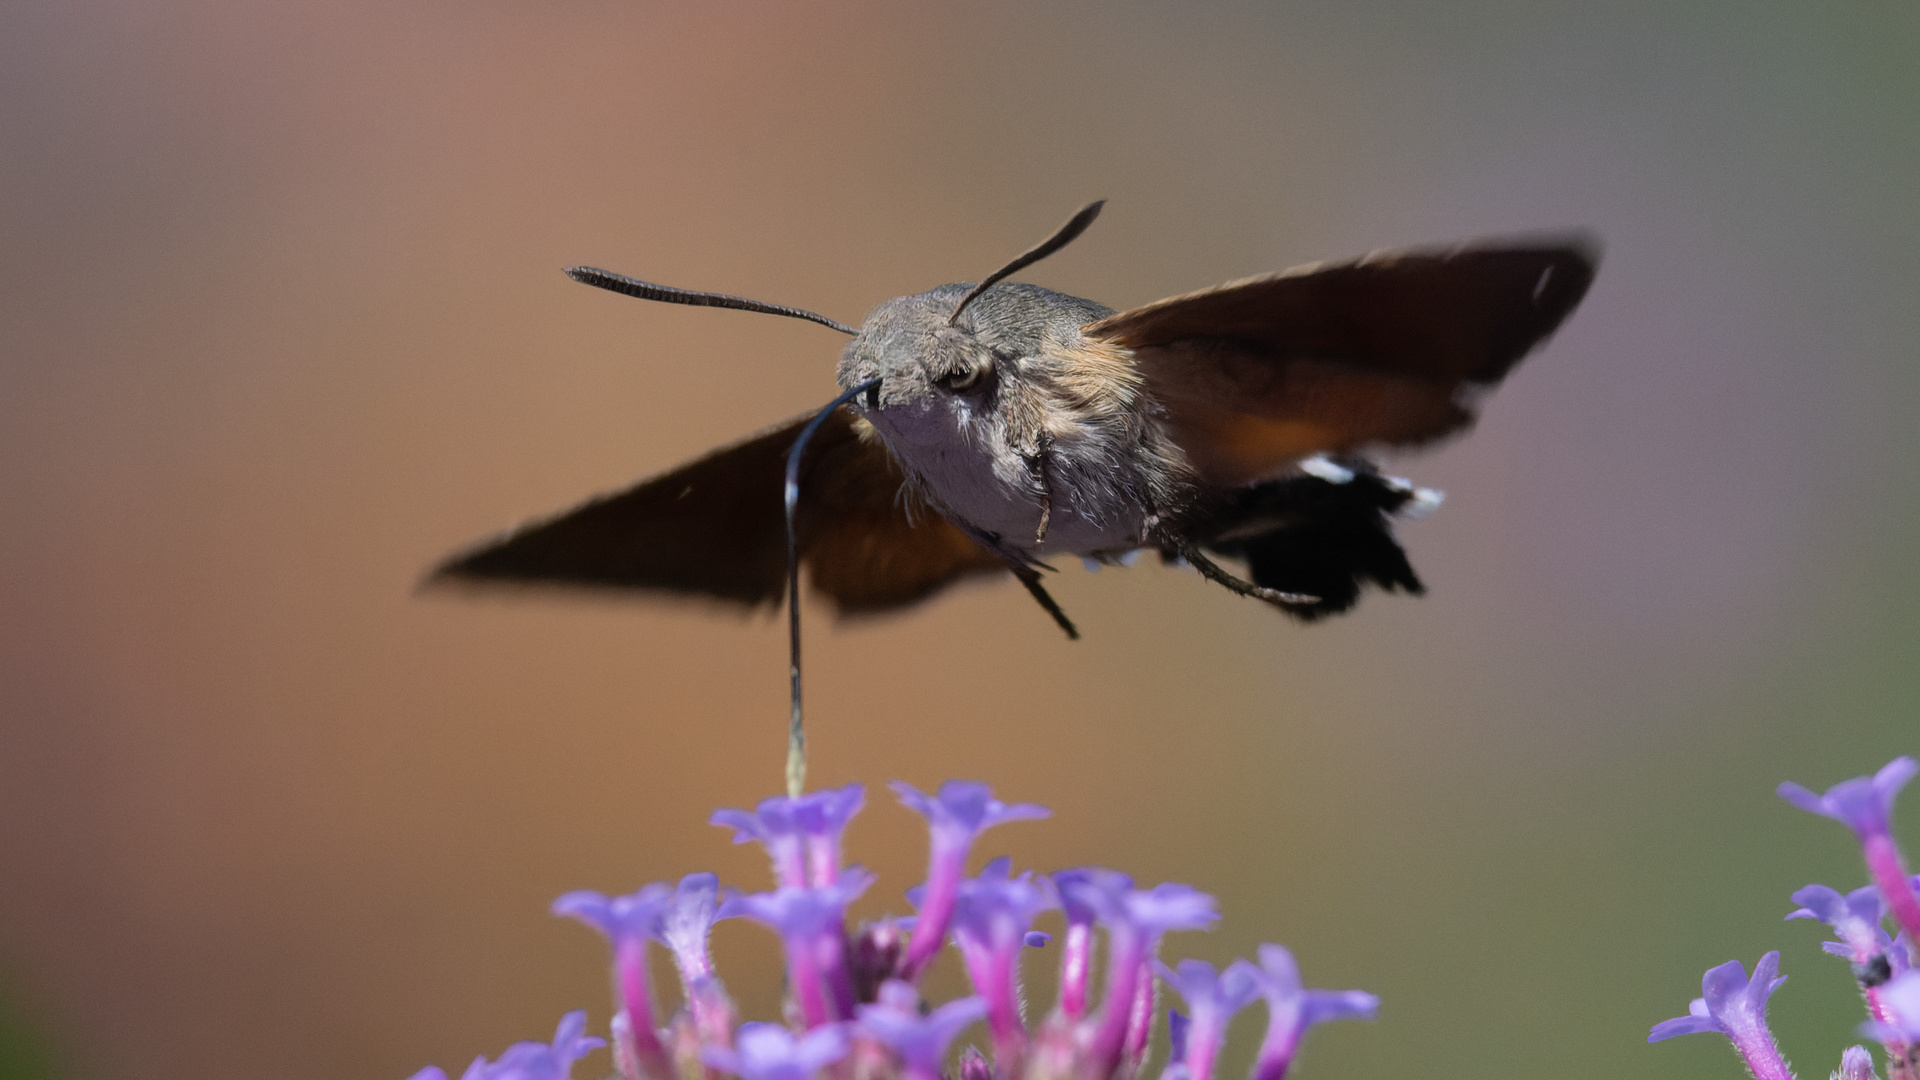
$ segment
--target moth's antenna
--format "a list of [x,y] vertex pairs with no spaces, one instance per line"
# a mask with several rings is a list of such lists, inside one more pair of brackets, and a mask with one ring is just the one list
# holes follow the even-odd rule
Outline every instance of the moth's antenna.
[[955,325],[962,311],[989,287],[1010,275],[1058,251],[1080,235],[1098,216],[1106,200],[1098,200],[1085,206],[1045,241],[1019,256],[978,284],[960,301],[949,319],[949,325]]
[[787,456],[784,489],[784,499],[787,551],[787,603],[789,611],[791,707],[786,775],[789,798],[798,798],[804,792],[805,770],[805,737],[803,723],[801,667],[801,629],[796,511],[800,465],[805,448],[818,429],[836,409],[862,394],[877,389],[882,381],[877,377],[844,392],[812,418],[797,437]]
[[807,310],[718,293],[694,291],[647,282],[593,267],[577,266],[564,269],[564,273],[574,281],[642,299],[695,306],[717,307],[780,315],[810,321],[850,335],[857,335],[857,329]]

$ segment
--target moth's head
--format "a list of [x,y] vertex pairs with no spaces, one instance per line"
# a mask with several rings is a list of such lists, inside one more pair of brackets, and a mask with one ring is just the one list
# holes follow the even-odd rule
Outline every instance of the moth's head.
[[1108,313],[1098,305],[1029,285],[996,283],[1067,245],[1097,217],[1103,203],[1097,201],[1083,208],[1051,236],[976,285],[955,284],[886,302],[869,317],[845,349],[837,374],[843,388],[850,389],[878,377],[881,385],[867,392],[864,405],[871,410],[985,398],[1003,379],[1017,374],[1020,360],[1045,348],[1049,340],[1077,340],[1078,327]]
[[888,301],[873,312],[844,350],[837,374],[843,388],[851,388],[878,376],[882,384],[860,404],[868,408],[887,408],[957,399],[984,401],[1006,379],[1017,378],[1032,359],[1078,340],[1079,327],[1110,314],[1107,308],[1092,302],[1023,283],[998,283],[976,297],[954,318],[955,307],[973,288],[963,282]]

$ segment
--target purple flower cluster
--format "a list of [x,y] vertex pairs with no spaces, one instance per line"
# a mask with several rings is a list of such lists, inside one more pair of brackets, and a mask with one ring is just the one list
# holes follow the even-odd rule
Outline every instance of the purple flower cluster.
[[[872,874],[842,864],[843,830],[865,803],[861,785],[762,802],[752,811],[719,810],[711,821],[734,830],[736,842],[758,841],[773,862],[774,890],[745,895],[723,889],[709,873],[615,897],[584,891],[559,897],[552,910],[593,926],[610,944],[616,1012],[608,1030],[619,1080],[809,1080],[1131,1080],[1142,1075],[1159,1011],[1156,977],[1179,994],[1187,1013],[1169,1012],[1175,1051],[1161,1072],[1162,1080],[1211,1080],[1228,1023],[1239,1010],[1260,998],[1270,1019],[1250,1080],[1283,1080],[1309,1027],[1324,1020],[1374,1017],[1379,1002],[1371,993],[1305,989],[1290,952],[1278,945],[1261,946],[1257,964],[1241,960],[1221,971],[1193,959],[1170,967],[1158,959],[1163,935],[1211,927],[1218,920],[1213,898],[1177,883],[1142,889],[1120,872],[1085,867],[1038,877],[994,858],[973,878],[965,870],[976,838],[995,824],[1048,816],[1042,806],[1001,803],[984,784],[948,781],[933,796],[896,782],[898,800],[926,819],[932,836],[926,883],[907,893],[918,915],[850,926],[846,908],[873,884]],[[779,937],[788,964],[786,1024],[742,1022],[714,970],[707,942],[713,922],[736,916],[762,923]],[[572,1080],[572,1063],[605,1042],[585,1035],[585,1013],[565,1017],[552,1043],[518,1043],[493,1062],[477,1058],[460,1080]],[[1051,935],[1032,929],[1037,916],[1054,909],[1064,916],[1058,1005],[1031,1028],[1024,1015],[1019,959],[1023,949],[1050,944]],[[932,1008],[917,984],[947,943],[956,947],[975,994]],[[667,948],[679,973],[685,1007],[661,1018],[648,979],[648,954],[653,943]],[[970,1047],[949,1067],[950,1048],[961,1033],[984,1020],[991,1059]],[[1104,940],[1101,986],[1094,986],[1095,953]],[[429,1067],[412,1080],[447,1080],[442,1070]]]
[[[1900,757],[1872,776],[1849,779],[1819,794],[1792,782],[1781,784],[1777,793],[1792,806],[1845,823],[1859,840],[1871,883],[1846,894],[1824,885],[1811,884],[1791,894],[1796,907],[1786,919],[1818,919],[1840,940],[1824,942],[1824,950],[1847,960],[1861,990],[1869,1017],[1859,1030],[1885,1049],[1889,1080],[1920,1080],[1920,974],[1915,942],[1920,940],[1920,877],[1909,877],[1890,825],[1895,795],[1920,769],[1912,757]],[[1728,1038],[1756,1080],[1794,1080],[1766,1024],[1767,999],[1786,979],[1778,975],[1779,952],[1770,952],[1759,960],[1750,979],[1738,960],[1708,970],[1703,979],[1702,996],[1691,1003],[1689,1014],[1654,1025],[1648,1042],[1694,1033],[1718,1033]],[[1832,1080],[1877,1080],[1871,1056],[1863,1046],[1847,1048]],[[1890,915],[1896,932],[1885,928]]]

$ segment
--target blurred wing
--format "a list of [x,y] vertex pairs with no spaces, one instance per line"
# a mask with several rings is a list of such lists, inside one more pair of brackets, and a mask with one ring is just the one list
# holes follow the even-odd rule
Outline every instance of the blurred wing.
[[1380,252],[1346,264],[1318,264],[1227,284],[1116,314],[1082,328],[1084,335],[1132,348],[1153,395],[1165,407],[1171,432],[1206,481],[1237,486],[1272,475],[1286,465],[1317,452],[1344,453],[1370,444],[1415,445],[1452,433],[1471,423],[1474,392],[1491,386],[1558,327],[1585,294],[1594,276],[1598,250],[1584,239],[1529,244]]
[[[785,538],[782,494],[786,456],[810,414],[787,421],[669,472],[456,554],[432,573],[430,582],[506,582],[665,592],[714,598],[751,607],[779,604],[786,589]],[[841,613],[875,612],[910,605],[968,574],[1006,571],[1004,564],[931,509],[906,512],[901,496],[902,474],[879,442],[860,438],[849,410],[840,409],[816,433],[803,458],[797,519],[800,553],[814,587],[834,600]]]

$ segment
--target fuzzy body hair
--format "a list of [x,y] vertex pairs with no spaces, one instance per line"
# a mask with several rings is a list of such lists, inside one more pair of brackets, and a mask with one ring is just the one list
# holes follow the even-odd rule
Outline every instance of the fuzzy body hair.
[[1167,523],[1181,513],[1196,495],[1192,469],[1165,430],[1163,411],[1148,392],[1130,349],[1084,337],[1080,328],[1112,314],[1098,303],[1021,283],[995,284],[967,307],[954,327],[947,320],[970,286],[963,282],[892,300],[877,308],[846,347],[837,374],[843,388],[880,376],[881,387],[857,408],[904,469],[910,498],[922,498],[948,517],[1027,559],[1060,552],[1107,560],[1139,547],[1163,544]]

